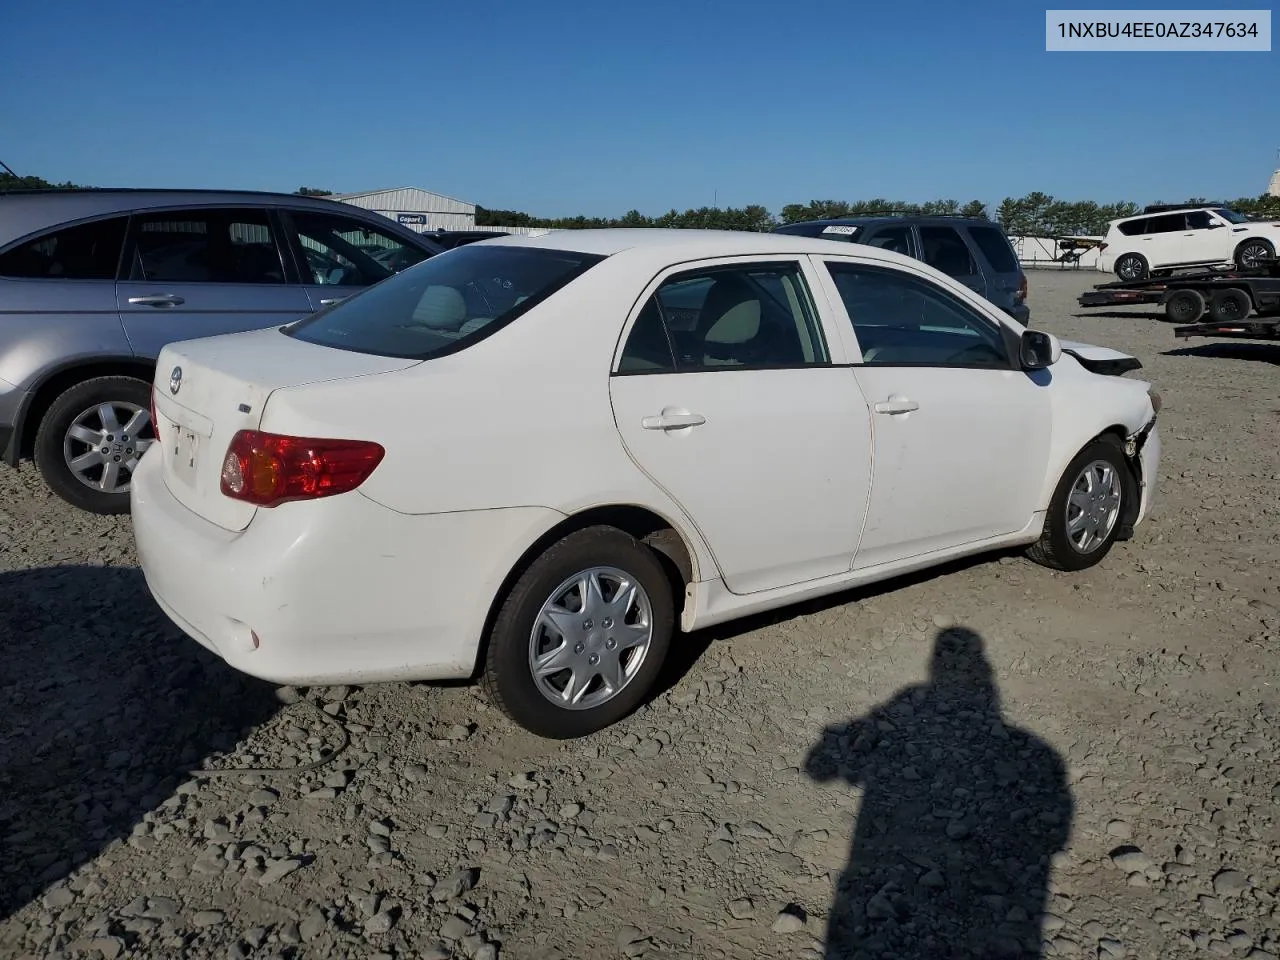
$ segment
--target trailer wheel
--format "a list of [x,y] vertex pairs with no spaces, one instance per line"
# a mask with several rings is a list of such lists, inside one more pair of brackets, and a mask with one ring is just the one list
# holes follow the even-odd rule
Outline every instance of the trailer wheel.
[[1247,292],[1238,288],[1229,288],[1218,292],[1213,295],[1209,303],[1209,312],[1214,322],[1223,324],[1244,321],[1252,311],[1252,302]]
[[1131,253],[1123,255],[1115,262],[1114,271],[1123,281],[1137,281],[1147,278],[1149,271],[1149,264],[1143,256]]
[[1191,289],[1184,289],[1173,292],[1166,301],[1165,310],[1167,319],[1175,323],[1188,324],[1198,321],[1204,312],[1206,307],[1205,299],[1198,291]]

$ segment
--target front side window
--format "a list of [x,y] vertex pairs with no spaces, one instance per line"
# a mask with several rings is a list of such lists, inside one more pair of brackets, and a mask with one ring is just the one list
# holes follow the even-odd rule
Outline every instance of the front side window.
[[295,228],[305,262],[301,267],[309,283],[350,287],[370,286],[427,258],[427,253],[390,233],[379,230],[357,219],[338,215],[295,212],[289,214]]
[[851,320],[865,364],[874,365],[981,367],[1009,369],[1010,363],[1002,331],[996,323],[984,319],[952,295],[936,285],[898,270],[828,261],[827,266]]
[[281,284],[286,282],[279,246],[265,209],[180,211],[150,213],[136,218],[133,247],[129,255],[128,279],[137,282],[182,282],[248,284]]
[[741,368],[786,368],[829,363],[829,355],[798,263],[753,264],[682,272],[667,279],[644,306],[629,336],[619,366],[619,373],[649,372],[668,369],[684,372]]
[[1186,214],[1186,225],[1188,230],[1195,230],[1208,229],[1211,223],[1211,219],[1208,211],[1193,211]]
[[1249,219],[1245,216],[1233,210],[1226,208],[1215,208],[1213,212],[1228,222],[1234,224],[1239,224],[1248,223]]
[[413,270],[396,274],[344,301],[287,327],[288,335],[319,345],[377,355],[423,360],[457,351],[486,337],[564,287],[602,259],[599,255],[539,248],[481,244],[464,246],[429,259]]
[[16,278],[82,280],[115,280],[128,217],[115,217],[65,228],[28,242],[0,256],[0,276]]
[[950,276],[972,276],[978,272],[969,248],[957,231],[953,227],[935,226],[921,226],[920,231],[923,254],[922,259],[931,266]]

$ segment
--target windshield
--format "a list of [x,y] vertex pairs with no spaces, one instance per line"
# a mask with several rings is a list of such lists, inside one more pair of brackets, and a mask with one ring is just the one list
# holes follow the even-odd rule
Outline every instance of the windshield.
[[325,346],[369,354],[424,360],[456,351],[485,338],[560,289],[605,258],[598,255],[509,245],[475,244],[439,254],[344,301],[285,328],[285,332],[301,340]]
[[1238,224],[1249,222],[1248,218],[1231,209],[1225,208],[1214,208],[1214,213],[1231,223]]

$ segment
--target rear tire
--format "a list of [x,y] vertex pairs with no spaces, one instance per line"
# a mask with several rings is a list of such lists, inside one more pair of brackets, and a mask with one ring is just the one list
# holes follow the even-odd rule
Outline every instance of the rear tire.
[[1197,291],[1192,289],[1184,289],[1173,292],[1166,301],[1165,310],[1167,319],[1175,323],[1184,324],[1190,324],[1196,322],[1203,314],[1206,306],[1204,297]]
[[[598,525],[569,534],[552,545],[529,565],[503,600],[490,634],[483,683],[490,698],[517,724],[535,734],[552,739],[585,737],[630,715],[650,691],[666,659],[675,625],[674,601],[668,577],[656,553],[619,529]],[[576,585],[588,578],[599,592],[588,600]],[[625,600],[623,580],[636,588],[634,599]],[[576,689],[582,690],[577,706],[570,705]],[[547,664],[535,677],[535,661]]]
[[1130,253],[1123,255],[1117,259],[1114,265],[1114,271],[1121,280],[1130,282],[1146,279],[1149,274],[1149,266],[1147,260],[1142,255]]
[[[1119,441],[1114,436],[1106,435],[1088,443],[1068,465],[1053,495],[1040,540],[1028,549],[1027,554],[1037,564],[1061,571],[1080,571],[1098,564],[1111,550],[1120,531],[1123,517],[1137,491]],[[1090,531],[1094,536],[1081,540],[1081,535]]]
[[1238,288],[1229,288],[1217,292],[1211,297],[1208,308],[1213,322],[1223,324],[1237,323],[1246,320],[1252,311],[1252,302],[1247,292]]
[[34,461],[48,488],[62,500],[82,510],[105,516],[129,512],[132,469],[156,436],[150,418],[150,384],[128,376],[96,377],[76,384],[59,395],[39,422],[34,444]]

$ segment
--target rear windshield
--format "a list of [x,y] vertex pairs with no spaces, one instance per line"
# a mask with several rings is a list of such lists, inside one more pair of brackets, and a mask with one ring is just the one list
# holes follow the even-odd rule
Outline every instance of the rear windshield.
[[440,254],[372,286],[349,299],[285,328],[289,335],[311,343],[368,354],[424,360],[454,352],[483,339],[556,292],[604,258],[598,255],[518,246],[477,244],[464,246]]
[[1019,269],[1018,261],[1006,236],[994,227],[970,227],[970,234],[995,271],[1001,273],[1013,273]]

